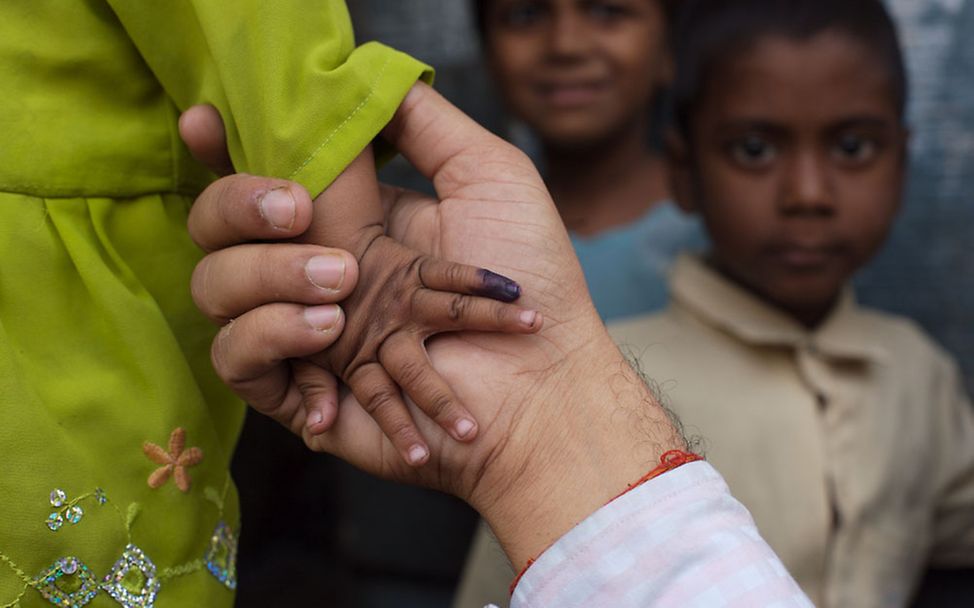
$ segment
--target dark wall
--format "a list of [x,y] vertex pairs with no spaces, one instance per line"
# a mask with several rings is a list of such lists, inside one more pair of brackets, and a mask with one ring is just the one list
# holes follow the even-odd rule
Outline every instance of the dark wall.
[[912,133],[910,183],[902,214],[887,247],[860,279],[860,296],[864,302],[915,318],[957,357],[964,369],[969,393],[974,389],[974,36],[974,3],[970,0],[891,0],[890,4],[899,20],[912,80],[910,118]]

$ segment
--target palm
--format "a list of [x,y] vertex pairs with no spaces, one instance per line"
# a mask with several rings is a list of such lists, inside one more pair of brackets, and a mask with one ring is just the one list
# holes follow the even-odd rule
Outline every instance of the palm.
[[[480,437],[470,445],[456,443],[422,415],[414,416],[431,445],[435,465],[416,470],[407,467],[370,418],[350,400],[344,401],[335,430],[322,438],[307,438],[315,448],[332,450],[370,472],[401,480],[427,484],[465,496],[476,481],[477,472],[496,446],[531,427],[518,406],[540,378],[558,372],[556,362],[563,359],[565,349],[583,346],[569,336],[587,335],[576,326],[591,322],[592,314],[578,314],[590,306],[581,271],[572,254],[571,245],[543,183],[534,168],[520,153],[499,141],[489,146],[471,146],[440,164],[432,179],[443,200],[387,189],[384,194],[389,207],[388,233],[407,246],[449,260],[488,268],[517,280],[524,289],[523,304],[544,313],[545,325],[541,334],[529,336],[465,333],[441,335],[427,345],[436,366],[481,424]],[[464,487],[444,487],[443,468],[450,472],[445,478]]]

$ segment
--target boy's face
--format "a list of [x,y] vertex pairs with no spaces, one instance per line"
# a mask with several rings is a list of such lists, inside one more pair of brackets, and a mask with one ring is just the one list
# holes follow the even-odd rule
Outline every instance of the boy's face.
[[668,76],[664,34],[665,19],[658,0],[494,0],[488,7],[485,20],[487,54],[492,71],[511,109],[547,142],[556,145],[582,145],[602,140],[647,114],[654,91]]
[[691,142],[676,145],[675,189],[682,205],[703,215],[713,245],[712,262],[724,273],[810,326],[826,316],[848,278],[875,253],[887,234],[901,199],[907,136],[895,103],[892,87],[882,62],[862,44],[841,33],[824,33],[802,42],[779,37],[765,37],[730,61],[710,81],[692,117]]

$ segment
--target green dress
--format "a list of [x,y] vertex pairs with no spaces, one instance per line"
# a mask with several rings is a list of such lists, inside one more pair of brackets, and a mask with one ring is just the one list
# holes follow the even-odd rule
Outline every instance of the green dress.
[[233,600],[235,552],[239,518],[237,496],[227,470],[245,408],[219,383],[209,363],[209,345],[215,330],[193,307],[188,289],[192,269],[200,256],[184,228],[192,198],[212,177],[192,161],[176,134],[179,109],[201,101],[218,106],[227,125],[231,154],[238,170],[296,179],[314,194],[320,191],[375,137],[417,78],[430,76],[427,67],[378,43],[355,48],[345,4],[335,0],[4,0],[0,8],[0,334],[0,606],[231,606]]

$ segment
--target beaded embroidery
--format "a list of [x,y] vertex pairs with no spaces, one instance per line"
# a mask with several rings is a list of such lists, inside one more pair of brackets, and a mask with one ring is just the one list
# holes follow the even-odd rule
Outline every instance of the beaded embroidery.
[[125,549],[122,556],[114,565],[111,571],[105,578],[101,587],[124,608],[152,608],[161,583],[157,577],[156,566],[139,547],[129,543]]
[[57,509],[46,518],[45,524],[51,531],[56,532],[61,529],[65,522],[75,525],[79,523],[85,514],[84,510],[78,503],[92,496],[99,505],[103,505],[107,502],[107,498],[101,488],[97,488],[92,492],[69,501],[66,492],[58,487],[51,491],[49,498],[51,506]]
[[219,521],[211,537],[210,542],[205,558],[206,567],[212,575],[229,589],[233,590],[237,587],[236,572],[236,564],[238,541],[238,537],[225,522]]
[[81,608],[90,602],[98,592],[98,585],[87,566],[74,557],[70,556],[58,560],[46,569],[31,583],[51,604],[65,608]]
[[[24,587],[20,594],[0,608],[16,608],[25,595],[32,588],[53,605],[62,608],[82,608],[103,591],[124,608],[152,608],[163,582],[207,569],[221,584],[232,590],[236,588],[236,567],[238,536],[222,519],[224,500],[230,488],[229,476],[225,482],[222,493],[211,487],[204,488],[204,496],[217,507],[219,520],[209,542],[204,558],[166,568],[160,572],[143,550],[131,542],[131,528],[141,509],[138,503],[130,504],[125,515],[113,502],[111,506],[124,523],[128,542],[121,556],[100,584],[97,579],[80,559],[70,556],[58,559],[35,577],[29,576],[7,556],[0,552],[0,563],[5,564],[23,581]],[[77,503],[92,497],[98,505],[108,504],[108,498],[100,487],[71,501],[62,489],[54,489],[50,495],[50,505],[60,510],[49,515],[49,521],[56,515],[61,517],[61,525],[66,521],[77,523],[85,513]]]

